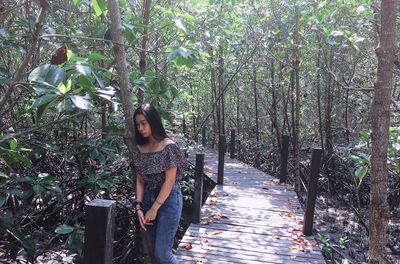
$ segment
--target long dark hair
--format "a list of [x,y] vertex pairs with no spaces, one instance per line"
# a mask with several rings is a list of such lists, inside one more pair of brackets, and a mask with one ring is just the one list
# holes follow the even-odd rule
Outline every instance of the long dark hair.
[[[146,120],[149,124],[152,132],[152,136],[157,140],[162,140],[168,137],[163,126],[160,115],[156,108],[154,107],[149,104],[143,104],[135,110],[133,118],[136,123],[136,116],[140,114],[144,116]],[[135,134],[136,142],[139,145],[143,145],[147,143],[148,143],[148,139],[142,136],[139,132],[135,123]]]

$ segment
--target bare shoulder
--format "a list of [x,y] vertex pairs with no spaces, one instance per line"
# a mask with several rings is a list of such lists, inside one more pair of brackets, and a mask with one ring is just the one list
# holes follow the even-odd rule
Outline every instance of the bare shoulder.
[[175,144],[175,142],[169,138],[165,138],[163,141],[163,147],[164,147],[171,144]]

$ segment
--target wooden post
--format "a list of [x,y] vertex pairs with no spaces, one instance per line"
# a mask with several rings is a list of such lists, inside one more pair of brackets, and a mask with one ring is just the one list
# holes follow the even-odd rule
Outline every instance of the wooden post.
[[218,163],[218,168],[217,183],[218,185],[222,185],[223,184],[224,170],[224,158],[226,147],[226,140],[225,135],[220,135],[219,138],[219,144]]
[[233,129],[231,129],[230,147],[230,158],[233,159],[235,158],[235,130]]
[[306,206],[305,214],[304,215],[304,219],[303,234],[307,236],[312,235],[313,220],[314,216],[315,205],[317,190],[317,186],[320,167],[320,164],[322,152],[322,148],[314,148],[312,154],[311,169],[310,180],[309,178]]
[[196,223],[196,224],[200,223],[201,217],[202,198],[203,190],[203,178],[204,158],[204,154],[196,154],[196,158],[195,177],[194,198],[193,199],[193,212],[192,223]]
[[202,146],[205,147],[206,145],[206,129],[205,125],[202,129]]
[[85,236],[84,247],[84,264],[108,264],[112,263],[113,253],[113,244],[115,224],[115,216],[116,202],[111,200],[96,199],[86,204]]
[[281,159],[280,180],[280,183],[286,183],[287,175],[288,154],[289,148],[289,136],[285,135],[282,135],[282,140]]

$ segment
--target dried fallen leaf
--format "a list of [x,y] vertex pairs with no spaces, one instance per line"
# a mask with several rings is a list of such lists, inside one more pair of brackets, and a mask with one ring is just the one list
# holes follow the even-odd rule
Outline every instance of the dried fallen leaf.
[[211,249],[211,247],[208,241],[208,240],[205,239],[205,240],[200,241],[201,247],[203,249],[207,249],[205,250]]
[[216,212],[214,213],[213,213],[209,216],[215,219],[219,219],[223,217],[222,216],[221,213]]
[[212,234],[209,235],[217,235],[222,233],[222,231],[218,230],[216,230],[210,233]]
[[285,215],[285,216],[290,217],[291,217],[295,216],[295,212],[293,211],[288,211]]
[[284,205],[292,205],[295,201],[292,199],[288,199],[288,200],[284,202]]
[[218,200],[214,197],[210,198],[207,202],[208,205],[216,205],[217,201]]
[[187,250],[191,250],[193,247],[192,248],[192,243],[186,243],[181,246],[181,247]]
[[212,220],[207,218],[207,219],[201,221],[201,225],[208,225],[213,224],[213,221]]

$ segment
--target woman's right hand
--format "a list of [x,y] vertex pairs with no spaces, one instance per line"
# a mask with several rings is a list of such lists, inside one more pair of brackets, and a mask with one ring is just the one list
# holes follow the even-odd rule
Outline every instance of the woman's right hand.
[[146,220],[145,219],[143,210],[139,209],[141,210],[138,210],[136,211],[138,219],[139,219],[139,222],[142,229],[146,231],[146,226],[145,228],[146,222]]

